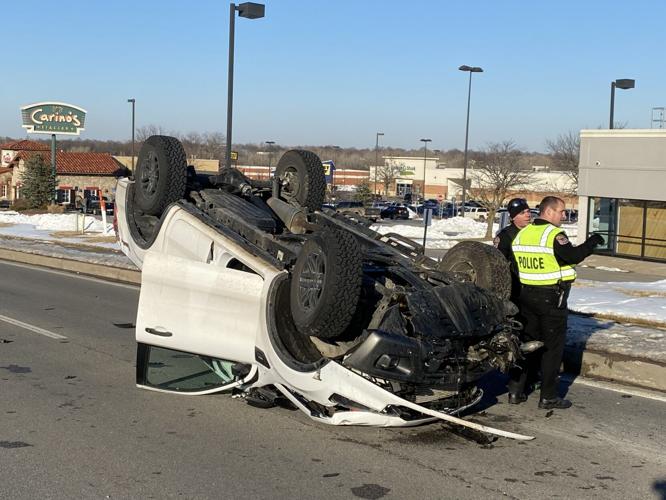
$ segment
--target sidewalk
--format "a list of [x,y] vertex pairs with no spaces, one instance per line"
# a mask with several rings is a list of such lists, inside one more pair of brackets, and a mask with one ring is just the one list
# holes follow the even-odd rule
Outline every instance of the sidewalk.
[[[612,381],[666,392],[666,323],[645,326],[639,326],[623,318],[620,322],[587,315],[571,314],[570,318],[564,364],[566,370],[572,374]],[[20,237],[0,235],[0,259],[20,262],[69,271],[127,283],[140,284],[140,271],[117,249],[56,240],[46,241]],[[611,287],[601,286],[601,282],[655,282],[666,279],[666,265],[602,256],[592,256],[585,261],[586,267],[579,267],[580,288],[593,285],[605,289]],[[590,280],[586,286],[584,280]]]

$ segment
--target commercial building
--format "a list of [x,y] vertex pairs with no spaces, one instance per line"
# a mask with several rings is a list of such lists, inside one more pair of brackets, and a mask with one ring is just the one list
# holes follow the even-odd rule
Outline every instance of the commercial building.
[[[370,167],[369,177],[371,190],[388,197],[401,197],[409,193],[434,199],[461,200],[464,174],[463,168],[450,166],[440,162],[438,157],[406,157],[384,156],[384,165]],[[525,197],[532,206],[536,206],[544,196],[554,194],[565,199],[568,208],[577,208],[577,201],[571,179],[565,172],[553,171],[547,166],[534,166],[527,185],[513,187],[511,195]],[[467,170],[468,199],[473,198],[474,189],[478,189],[480,180],[479,170],[472,159]]]
[[579,192],[580,200],[578,235],[583,235],[596,231],[602,234],[607,243],[597,251],[601,253],[650,260],[666,261],[666,129],[615,129],[610,130],[581,130],[580,135]]
[[[127,169],[109,154],[105,153],[91,153],[57,152],[56,157],[56,174],[57,202],[64,205],[74,204],[77,198],[95,196],[99,190],[112,199],[118,177],[126,175]],[[51,160],[50,148],[46,145],[33,141],[23,140],[0,145],[0,151],[2,162],[0,169],[0,199],[6,200],[10,202],[21,198],[22,177],[25,170],[25,163],[32,155],[41,155],[44,160],[50,164]]]

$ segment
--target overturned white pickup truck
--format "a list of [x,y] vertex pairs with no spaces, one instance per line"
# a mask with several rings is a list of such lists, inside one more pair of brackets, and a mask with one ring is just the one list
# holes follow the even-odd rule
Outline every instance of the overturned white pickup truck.
[[508,265],[493,247],[468,241],[457,246],[440,263],[425,256],[420,246],[397,235],[381,235],[369,229],[368,221],[321,209],[326,183],[320,159],[310,151],[292,150],[281,156],[273,181],[251,181],[235,168],[224,168],[218,175],[202,176],[187,166],[183,146],[172,137],[153,136],[143,144],[133,179],[120,179],[117,189],[117,232],[123,250],[143,272],[136,328],[138,387],[196,395],[229,390],[260,407],[288,401],[315,420],[333,424],[408,426],[441,419],[519,440],[532,438],[489,428],[452,416],[478,402],[482,394],[474,383],[491,369],[508,370],[522,355],[510,316],[516,308],[507,300],[510,286]]

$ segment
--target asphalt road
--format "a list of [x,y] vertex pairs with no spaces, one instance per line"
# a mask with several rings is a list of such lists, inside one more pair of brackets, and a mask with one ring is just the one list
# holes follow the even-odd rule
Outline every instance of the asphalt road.
[[538,439],[524,444],[501,438],[489,444],[463,436],[444,424],[435,424],[412,429],[340,428],[314,423],[300,412],[279,408],[261,411],[227,395],[187,397],[140,390],[134,386],[134,323],[139,289],[60,273],[1,262],[0,316],[0,498],[368,498],[551,498],[664,498],[666,494],[666,456],[663,449],[666,401],[574,384],[567,388],[576,405],[570,410],[550,413],[536,409],[536,396],[523,406],[507,406],[498,376],[487,381],[488,395],[478,413],[467,418],[501,428],[535,435]]

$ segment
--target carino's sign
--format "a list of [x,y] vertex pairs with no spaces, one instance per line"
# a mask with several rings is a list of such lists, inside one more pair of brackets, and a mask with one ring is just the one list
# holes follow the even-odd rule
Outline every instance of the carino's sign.
[[79,135],[81,130],[84,130],[86,113],[84,109],[69,104],[53,102],[44,102],[25,106],[21,108],[22,116],[22,127],[27,129],[27,132],[32,133],[62,134],[67,135]]

